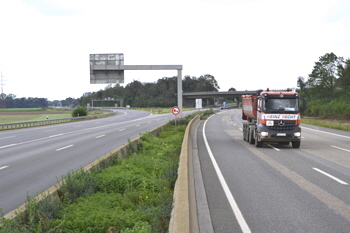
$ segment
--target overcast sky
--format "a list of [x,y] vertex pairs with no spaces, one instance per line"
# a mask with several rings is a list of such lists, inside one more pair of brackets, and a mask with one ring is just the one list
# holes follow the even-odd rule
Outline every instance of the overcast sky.
[[[51,100],[61,100],[68,97],[79,98],[85,93],[103,89],[108,85],[90,84],[89,54],[106,53],[124,53],[124,65],[183,65],[182,74],[198,77],[207,74],[213,75],[218,82],[221,91],[226,91],[232,87],[238,90],[253,90],[263,88],[279,88],[296,87],[297,76],[306,77],[311,73],[315,62],[326,53],[334,52],[338,56],[350,58],[350,0],[295,0],[291,1],[273,0],[82,0],[0,0],[0,68],[4,81],[3,90],[5,94],[14,94],[18,97],[42,97]],[[141,82],[154,82],[163,77],[172,77],[177,75],[177,71],[125,71],[125,84],[137,80]]]

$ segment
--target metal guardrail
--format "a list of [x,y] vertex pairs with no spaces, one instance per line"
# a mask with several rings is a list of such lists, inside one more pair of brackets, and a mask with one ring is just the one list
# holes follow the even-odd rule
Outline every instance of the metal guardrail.
[[74,122],[74,121],[90,119],[95,119],[108,116],[115,115],[116,113],[117,112],[113,112],[111,113],[103,114],[88,116],[77,117],[71,118],[54,119],[50,120],[38,121],[22,122],[6,124],[0,124],[0,130],[14,129],[19,128],[31,127],[36,126],[40,126],[54,124],[69,122]]

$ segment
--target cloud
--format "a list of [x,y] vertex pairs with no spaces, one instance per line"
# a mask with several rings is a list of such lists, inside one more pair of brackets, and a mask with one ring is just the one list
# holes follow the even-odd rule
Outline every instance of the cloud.
[[[335,1],[325,0],[295,1],[289,2],[273,0],[253,0],[249,1],[235,0],[179,0],[175,1],[163,0],[132,0],[128,1],[114,0],[87,1],[79,0],[51,0],[45,1],[13,0],[0,3],[0,25],[3,32],[0,41],[0,68],[7,79],[4,92],[26,97],[46,97],[51,100],[71,97],[78,98],[85,92],[96,91],[103,88],[107,85],[90,85],[89,80],[89,54],[98,53],[124,53],[126,65],[144,65],[183,64],[183,75],[197,76],[211,73],[216,79],[223,92],[233,87],[239,90],[265,88],[276,88],[295,87],[298,75],[306,77],[312,70],[315,61],[325,53],[333,52],[338,56],[349,57],[350,49],[348,11],[350,7],[348,1],[340,0]],[[177,71],[125,71],[125,83],[137,80],[144,82],[153,82],[162,77],[177,76]]]

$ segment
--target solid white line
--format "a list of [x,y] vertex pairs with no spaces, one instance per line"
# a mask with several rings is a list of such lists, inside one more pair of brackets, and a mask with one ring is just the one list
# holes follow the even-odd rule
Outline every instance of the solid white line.
[[0,140],[5,139],[16,137],[17,136],[10,136],[6,137],[0,138]]
[[121,129],[118,131],[124,131],[126,129],[124,128],[125,129]]
[[277,151],[279,151],[281,150],[269,144],[267,144],[267,145]]
[[209,117],[205,122],[203,128],[203,136],[206,147],[215,169],[221,184],[228,200],[239,224],[243,233],[250,233],[251,231],[244,218],[229,188],[225,180],[217,163],[213,155],[208,143],[205,133],[205,129],[207,121],[212,117]]
[[58,136],[62,136],[64,134],[56,134],[58,135],[53,135],[49,136],[49,138],[58,137]]
[[96,137],[94,138],[100,138],[106,136],[104,135],[101,135]]
[[0,147],[0,149],[7,148],[7,147],[16,146],[18,144],[12,144],[8,145]]
[[71,147],[74,146],[73,144],[71,145],[57,149],[55,150],[58,151]]
[[339,147],[331,145],[331,147],[345,151],[350,152],[350,150],[349,150]]
[[350,139],[350,137],[348,136],[341,135],[339,134],[331,133],[319,130],[313,129],[306,127],[302,126],[304,127],[301,128],[306,129],[318,132],[327,134],[335,136],[342,137]]
[[10,166],[2,166],[4,167],[0,167],[0,171],[2,169],[4,169],[8,167]]
[[327,173],[317,168],[312,168],[315,170],[325,175],[338,182],[341,184],[346,185],[347,185],[349,184],[345,182]]

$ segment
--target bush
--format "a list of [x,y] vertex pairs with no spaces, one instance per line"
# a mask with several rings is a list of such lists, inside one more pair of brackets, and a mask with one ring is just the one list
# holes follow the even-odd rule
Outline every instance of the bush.
[[72,113],[72,117],[76,117],[87,116],[88,114],[87,108],[85,107],[78,107],[74,109]]

